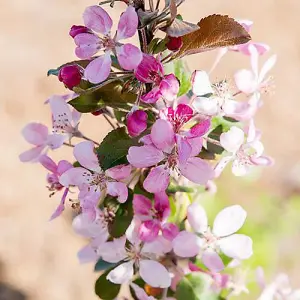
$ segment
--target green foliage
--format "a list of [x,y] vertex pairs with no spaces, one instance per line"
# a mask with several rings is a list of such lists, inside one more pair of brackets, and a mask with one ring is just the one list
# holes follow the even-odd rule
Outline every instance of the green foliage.
[[[208,137],[214,140],[219,142],[220,140],[220,136],[224,131],[223,127],[224,126],[220,125],[213,130],[209,133]],[[222,154],[224,150],[224,148],[222,147],[209,142],[207,142],[207,151],[211,153],[220,154]]]
[[157,54],[162,52],[166,50],[166,44],[167,40],[166,39],[154,38],[150,43],[148,46],[148,52],[152,54]]
[[105,261],[101,259],[99,259],[95,265],[94,267],[94,271],[103,271],[113,267],[117,265],[116,263],[110,263]]
[[[115,238],[118,238],[124,235],[131,222],[133,218],[133,205],[132,207],[133,194],[132,190],[129,190],[128,197],[127,201],[124,203],[116,203],[115,206],[117,208],[112,222],[108,224],[108,230],[111,236]],[[117,202],[116,198],[114,202]]]
[[106,278],[111,269],[109,269],[98,278],[95,284],[95,292],[97,296],[103,300],[111,300],[115,299],[118,295],[121,287],[121,285],[114,284],[108,280]]
[[210,276],[204,273],[200,272],[194,272],[185,276],[179,283],[176,290],[175,297],[178,300],[188,300],[186,299],[193,300],[216,300],[220,298],[216,295],[212,294],[210,290],[210,286],[212,282],[212,280]]
[[134,138],[130,138],[126,132],[125,126],[111,131],[104,139],[100,145],[100,146],[96,148],[96,152],[99,160],[100,165],[104,171],[105,170],[118,165],[128,163],[127,158],[128,150],[131,146],[135,146],[139,145],[138,139]]
[[122,108],[129,111],[131,107],[127,103],[134,103],[136,99],[137,95],[130,92],[123,92],[123,81],[116,78],[109,81],[98,86],[93,87],[84,91],[77,97],[68,102],[71,105],[78,111],[82,113],[86,113],[93,112],[106,107],[118,108]]

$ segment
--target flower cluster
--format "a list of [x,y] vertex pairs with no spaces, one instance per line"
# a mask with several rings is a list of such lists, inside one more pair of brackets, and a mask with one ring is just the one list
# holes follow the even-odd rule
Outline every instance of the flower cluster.
[[[250,41],[249,32],[252,21],[237,21],[226,16],[210,16],[200,21],[200,26],[183,21],[177,13],[177,7],[182,1],[166,1],[166,6],[162,12],[154,9],[151,1],[150,10],[145,9],[143,1],[123,1],[126,7],[120,17],[116,33],[112,35],[112,20],[106,10],[100,5],[87,7],[83,14],[84,25],[73,25],[69,32],[75,43],[75,53],[80,60],[66,64],[48,73],[56,76],[71,91],[69,95],[53,96],[46,101],[51,111],[52,129],[40,123],[30,123],[22,130],[23,137],[34,147],[20,155],[21,162],[38,162],[50,172],[47,176],[48,188],[52,195],[60,193],[61,199],[50,220],[55,219],[63,213],[66,207],[74,209],[75,216],[72,225],[76,233],[89,239],[89,243],[77,253],[81,262],[95,262],[95,271],[105,271],[96,282],[96,293],[101,298],[116,299],[122,284],[129,284],[133,295],[138,299],[181,299],[186,289],[192,289],[189,281],[201,283],[203,287],[195,299],[218,299],[221,292],[228,291],[235,294],[247,291],[245,285],[236,282],[235,277],[227,272],[228,268],[234,268],[252,255],[252,241],[249,236],[237,233],[245,222],[247,213],[239,204],[223,208],[211,224],[199,199],[195,197],[199,185],[206,192],[215,191],[213,180],[220,176],[225,167],[231,162],[232,173],[237,176],[245,176],[255,167],[272,165],[272,159],[265,155],[260,131],[255,128],[253,119],[262,102],[263,93],[267,91],[272,81],[266,76],[275,63],[277,57],[272,55],[258,72],[258,59],[270,49],[267,45]],[[210,73],[198,69],[191,73],[182,66],[181,57],[213,48],[211,39],[218,39],[218,45],[222,46],[213,68],[227,51],[234,51],[250,57],[251,70],[239,70],[233,76],[235,84],[230,85],[228,79],[212,83]],[[94,141],[79,129],[81,114],[90,114],[103,116],[113,128],[101,143]],[[56,163],[52,159],[49,150],[56,150],[63,146],[72,147],[73,157]],[[179,199],[183,193],[189,194],[190,203],[184,212]],[[139,35],[140,47],[121,41]],[[222,31],[227,29],[226,36],[234,35],[234,42],[222,39]],[[226,24],[222,30],[214,30],[216,17],[221,24]],[[156,38],[155,33],[158,29],[166,33],[165,38]],[[202,29],[201,22],[205,22],[207,31],[195,34]],[[199,36],[203,38],[201,49],[197,48]],[[167,72],[169,65],[174,65],[174,72]],[[66,201],[71,192],[72,200]]]

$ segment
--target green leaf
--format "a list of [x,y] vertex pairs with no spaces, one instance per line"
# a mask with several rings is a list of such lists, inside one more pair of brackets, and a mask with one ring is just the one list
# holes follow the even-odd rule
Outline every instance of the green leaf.
[[[219,142],[220,140],[220,135],[224,132],[223,127],[223,125],[219,125],[213,130],[209,133],[208,137],[214,140]],[[218,154],[222,154],[224,150],[224,148],[222,147],[209,142],[207,142],[207,151],[213,153]]]
[[194,189],[190,187],[176,185],[170,184],[168,188],[167,187],[167,192],[171,194],[173,194],[177,192],[192,193],[194,192]]
[[137,95],[129,92],[122,92],[123,81],[116,79],[111,79],[109,83],[106,84],[104,83],[99,86],[93,87],[83,92],[82,94],[68,102],[71,105],[78,111],[84,113],[94,112],[107,106],[114,108],[122,108],[130,110],[130,106],[128,106],[128,103],[134,103],[136,99]]
[[118,238],[124,235],[127,229],[131,223],[133,218],[133,205],[132,207],[133,194],[132,190],[129,190],[128,198],[126,202],[122,204],[119,204],[119,206],[115,214],[115,216],[112,222],[108,224],[108,230],[111,236],[115,238]]
[[109,132],[102,142],[99,147],[96,148],[96,153],[97,153],[100,165],[104,171],[112,167],[122,164],[128,163],[127,159],[126,157],[128,153],[128,149],[132,146],[138,146],[139,144],[137,138],[130,138],[126,132],[125,127],[121,127]]
[[49,69],[47,73],[47,76],[54,75],[54,76],[58,76],[60,69],[61,68],[56,68],[58,69]]
[[165,65],[165,69],[166,73],[174,73],[180,82],[180,87],[179,91],[178,96],[179,97],[188,93],[191,88],[191,73],[188,68],[186,62],[181,59],[176,60],[171,62]]
[[118,285],[114,284],[108,280],[106,278],[111,269],[109,269],[98,278],[95,284],[95,292],[97,296],[103,300],[111,300],[115,299],[118,295],[121,287],[121,285]]
[[103,271],[113,267],[117,265],[117,263],[110,263],[105,261],[101,259],[99,259],[95,265],[94,267],[94,271]]
[[207,299],[207,298],[203,296],[208,293],[209,289],[210,286],[212,282],[212,278],[208,275],[202,272],[194,272],[185,276],[179,283],[176,290],[175,297],[178,300],[198,300]]

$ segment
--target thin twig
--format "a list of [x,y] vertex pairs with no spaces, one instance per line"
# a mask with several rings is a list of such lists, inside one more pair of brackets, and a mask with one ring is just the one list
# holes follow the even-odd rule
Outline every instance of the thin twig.
[[149,0],[150,11],[151,10],[153,13],[154,9],[154,5],[153,0]]
[[239,91],[235,93],[232,95],[234,97],[242,93],[243,92]]
[[63,145],[74,148],[75,146],[71,144],[67,143],[63,143]]
[[203,139],[204,139],[208,142],[216,145],[222,147],[221,143],[218,141],[209,137],[203,137]]
[[154,10],[158,10],[159,8],[160,0],[157,0],[156,9]]
[[165,288],[163,291],[161,299],[164,300],[168,299],[167,298],[168,288]]
[[106,120],[111,126],[113,129],[116,129],[116,127],[106,115],[107,114],[103,114],[103,116]]
[[83,135],[80,136],[80,137],[85,140],[90,141],[97,145],[97,146],[101,145],[99,143]]
[[144,53],[147,53],[148,51],[147,42],[146,29],[144,28],[140,28],[142,29],[139,29],[140,36],[140,40],[141,48]]

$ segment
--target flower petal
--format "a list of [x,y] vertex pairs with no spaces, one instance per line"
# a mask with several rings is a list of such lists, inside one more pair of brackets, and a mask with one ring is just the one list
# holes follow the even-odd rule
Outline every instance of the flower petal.
[[55,219],[56,218],[61,215],[65,208],[65,200],[67,196],[69,190],[70,189],[66,188],[63,195],[60,203],[52,215],[51,214],[50,221],[51,221]]
[[73,166],[73,165],[67,161],[66,160],[63,160],[59,161],[57,168],[57,174],[60,175],[61,175],[68,170],[74,167]]
[[90,6],[86,8],[83,14],[83,18],[85,26],[95,31],[104,35],[108,34],[110,31],[113,23],[112,20],[108,14],[102,7],[94,5],[95,6]]
[[144,221],[139,228],[139,237],[142,241],[146,242],[150,242],[154,241],[157,237],[159,233],[160,229],[160,225],[159,222],[152,220],[147,220],[149,221]]
[[194,126],[193,126],[189,132],[189,136],[194,137],[200,137],[206,134],[209,130],[211,125],[211,120],[209,119],[207,119],[200,122]]
[[170,241],[172,241],[179,233],[180,232],[178,226],[176,224],[172,223],[167,223],[163,225],[162,230],[162,234],[164,238]]
[[239,158],[235,159],[234,158],[232,165],[232,173],[236,176],[244,176],[248,174],[250,170],[250,165],[246,162],[245,162],[241,159],[237,159]]
[[124,39],[130,38],[130,37],[134,36],[137,30],[138,24],[138,17],[136,12],[133,6],[128,6],[125,12],[121,14],[121,16],[119,20],[117,33],[116,40],[117,41]]
[[140,263],[140,267],[139,272],[142,279],[148,284],[153,287],[166,288],[170,286],[171,284],[171,277],[169,273],[165,267],[163,265],[156,261],[152,260],[141,260]]
[[177,78],[176,78],[174,74],[168,74],[170,75],[166,75],[160,83],[159,88],[162,95],[165,99],[166,100],[171,102],[175,100],[179,91],[179,82]]
[[96,251],[91,245],[86,245],[88,246],[83,247],[77,254],[78,259],[81,264],[94,262],[98,260],[99,256]]
[[170,178],[170,176],[169,169],[166,169],[164,165],[163,165],[156,167],[151,170],[144,182],[143,185],[146,190],[151,193],[158,193],[164,191],[165,191],[169,184]]
[[130,285],[134,292],[136,297],[138,298],[136,299],[143,300],[157,300],[154,297],[150,296],[148,296],[146,292],[140,287],[136,284],[132,282]]
[[45,168],[53,173],[56,173],[57,169],[57,165],[56,164],[49,156],[45,155],[41,155],[39,159],[39,161]]
[[142,110],[136,110],[129,113],[126,118],[127,120],[127,128],[130,135],[130,136],[134,137],[138,136],[144,131],[147,129],[147,122],[148,116],[146,112]]
[[232,126],[229,131],[226,132],[221,134],[220,138],[220,142],[223,148],[227,151],[232,153],[236,153],[244,142],[244,134],[243,130],[235,126]]
[[116,47],[115,49],[116,49],[118,61],[121,67],[126,70],[133,70],[139,65],[142,60],[143,56],[142,53],[139,48],[131,44],[127,43],[127,44],[120,46]]
[[256,78],[255,76],[250,70],[242,69],[235,73],[234,76],[235,83],[238,89],[244,93],[246,94],[250,94],[254,92],[257,88],[258,87]]
[[101,48],[101,41],[97,35],[89,33],[82,33],[77,35],[74,39],[74,41],[77,46],[75,50],[75,53],[78,58],[85,59],[89,59],[95,54],[98,52],[99,48]]
[[80,164],[82,166],[90,170],[100,173],[101,169],[99,165],[98,159],[94,151],[94,143],[90,141],[85,141],[78,144],[74,147],[74,156]]
[[232,156],[228,156],[221,158],[219,162],[217,164],[214,169],[215,173],[215,178],[218,178],[221,174],[227,165],[232,159]]
[[152,103],[156,103],[161,97],[162,96],[159,87],[154,87],[151,91],[141,96],[141,101],[152,104]]
[[44,149],[46,147],[42,146],[37,146],[20,154],[19,157],[20,161],[23,162],[34,162],[38,161],[39,157]]
[[265,63],[262,68],[259,75],[259,82],[262,82],[265,77],[269,71],[273,68],[276,63],[277,59],[277,57],[276,55],[272,55]]
[[158,119],[153,125],[151,131],[151,138],[154,145],[165,152],[170,152],[174,146],[175,142],[175,136],[172,125],[168,121],[160,119]]
[[211,85],[208,74],[204,71],[200,71],[195,71],[192,76],[192,89],[194,94],[198,96],[201,96],[209,94],[213,94],[214,92]]
[[219,108],[218,99],[215,97],[209,97],[211,98],[203,97],[196,97],[196,98],[193,102],[193,108],[199,113],[208,116],[213,116],[218,114],[219,112]]
[[132,168],[131,165],[126,165],[122,164],[124,165],[119,165],[111,168],[105,171],[106,175],[116,180],[120,180],[125,179],[130,176]]
[[132,280],[133,274],[134,276],[134,271],[133,266],[134,262],[133,261],[129,261],[122,264],[113,269],[107,276],[107,279],[112,282],[116,284],[123,284],[127,283]]
[[195,234],[190,232],[185,231],[181,231],[175,238],[172,242],[173,246],[173,251],[174,249],[175,254],[181,257],[192,257],[197,256],[199,252],[203,243],[202,239],[200,238]]
[[145,243],[141,251],[141,253],[147,254],[151,253],[156,255],[158,256],[162,256],[172,250],[172,243],[161,235],[159,235],[154,241],[149,243]]
[[224,265],[222,260],[218,254],[214,251],[209,249],[205,251],[204,252],[202,255],[202,259],[203,263],[210,271],[218,273],[219,272],[223,270],[225,266]]
[[68,187],[72,185],[79,186],[79,187],[83,184],[88,183],[88,178],[86,178],[90,176],[86,176],[87,173],[91,174],[90,172],[83,168],[77,167],[79,168],[72,168],[68,170],[61,175],[59,179],[60,184],[66,187]]
[[200,233],[204,233],[208,228],[208,221],[206,213],[204,209],[199,203],[195,202],[194,202],[188,207],[187,212],[187,216],[189,223],[195,232]]
[[110,73],[111,67],[111,60],[110,53],[106,51],[106,54],[98,57],[90,62],[86,68],[84,74],[85,78],[92,83],[96,84],[102,82],[107,79]]
[[219,212],[214,221],[213,228],[213,232],[216,236],[221,237],[230,235],[234,233],[240,229],[243,225],[245,221],[247,216],[247,212],[239,205],[234,205],[232,206],[226,207],[226,208]]
[[204,185],[206,184],[208,180],[210,180],[214,178],[214,172],[212,167],[206,162],[200,158],[196,157],[192,157],[187,160],[187,163],[184,164],[180,164],[180,170],[182,175],[191,181],[198,184]]
[[235,234],[230,236],[222,238],[218,241],[218,244],[222,252],[229,257],[231,257],[237,259],[248,259],[253,254],[252,245],[252,239],[249,237],[245,235],[241,234]]
[[22,133],[23,136],[26,141],[31,144],[38,146],[44,144],[47,140],[48,134],[48,130],[47,126],[44,125],[39,123],[29,123],[23,128]]
[[121,182],[107,182],[107,193],[112,196],[117,197],[117,200],[121,203],[127,202],[126,201],[128,197],[128,189],[125,183]]
[[134,194],[133,201],[133,206],[134,214],[138,216],[139,218],[144,217],[150,217],[151,213],[150,211],[152,207],[152,202],[148,198],[143,195],[138,194]]
[[176,142],[178,150],[178,157],[179,161],[181,164],[185,164],[191,155],[192,151],[192,148],[190,144],[188,139],[178,134],[176,136]]
[[103,259],[104,260],[111,263],[116,263],[123,260],[128,257],[125,248],[126,238],[125,236],[120,238],[119,238],[109,242],[107,242],[103,244],[98,247],[98,253]]
[[137,168],[142,168],[151,166],[155,165],[164,159],[164,155],[162,151],[151,145],[146,145],[140,147],[134,146],[129,148],[128,154],[127,156],[128,162],[132,165]]

